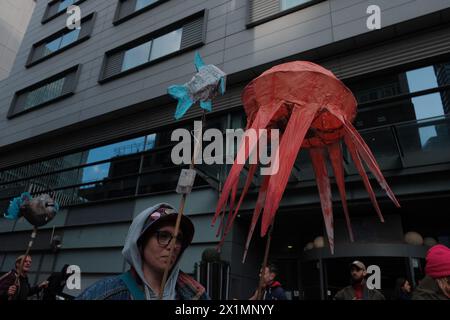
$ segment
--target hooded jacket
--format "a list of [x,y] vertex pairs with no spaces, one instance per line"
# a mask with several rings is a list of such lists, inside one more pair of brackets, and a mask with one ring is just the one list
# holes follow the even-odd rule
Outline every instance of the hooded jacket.
[[270,285],[267,286],[264,292],[263,300],[287,300],[287,298],[283,288],[282,289],[281,283],[277,281],[273,281]]
[[435,279],[434,279],[429,276],[425,276],[425,278],[421,281],[419,286],[414,290],[412,296],[412,300],[449,300],[444,294],[437,284]]
[[[150,215],[162,206],[173,208],[170,204],[160,203],[143,211],[134,218],[129,230],[122,253],[125,259],[131,267],[131,270],[124,274],[117,276],[104,279],[99,281],[88,288],[76,299],[79,300],[136,300],[140,299],[151,300],[158,300],[157,296],[145,279],[142,266],[142,257],[137,242],[141,234],[145,223]],[[162,300],[194,300],[198,299],[202,300],[209,299],[203,287],[191,277],[181,271],[179,267],[179,262],[184,250],[183,248],[168,277],[163,293]]]

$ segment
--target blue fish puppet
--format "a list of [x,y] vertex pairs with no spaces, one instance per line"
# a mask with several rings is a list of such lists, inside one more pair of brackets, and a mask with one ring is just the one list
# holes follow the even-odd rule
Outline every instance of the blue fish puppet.
[[189,82],[183,85],[176,85],[168,87],[168,93],[174,98],[178,100],[175,116],[177,120],[183,117],[189,108],[199,100],[201,108],[210,111],[212,110],[212,99],[220,92],[221,96],[225,93],[226,87],[226,74],[214,65],[205,65],[198,51],[195,56],[195,64],[197,72]]

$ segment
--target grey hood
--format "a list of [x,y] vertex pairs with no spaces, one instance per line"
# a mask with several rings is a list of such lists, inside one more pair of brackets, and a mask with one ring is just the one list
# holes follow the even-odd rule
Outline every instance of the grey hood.
[[[140,236],[145,223],[147,219],[152,213],[163,205],[176,210],[172,205],[165,203],[160,203],[152,207],[146,209],[140,213],[134,218],[129,230],[122,253],[127,262],[133,267],[140,278],[145,285],[145,293],[147,300],[156,300],[159,299],[145,279],[142,266],[142,258],[139,249],[137,245],[137,241]],[[184,251],[180,253],[177,261],[173,267],[171,273],[170,273],[166,282],[162,299],[165,300],[175,300],[176,296],[175,288],[180,270],[179,267],[179,261]]]

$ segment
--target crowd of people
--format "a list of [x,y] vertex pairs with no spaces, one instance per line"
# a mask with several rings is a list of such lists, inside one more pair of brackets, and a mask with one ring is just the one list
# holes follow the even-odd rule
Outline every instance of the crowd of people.
[[[84,290],[76,299],[81,300],[155,300],[161,297],[165,300],[208,300],[209,296],[203,286],[190,276],[180,270],[179,261],[186,249],[191,244],[194,234],[194,226],[189,218],[183,214],[180,224],[180,231],[173,242],[177,213],[171,205],[162,203],[146,209],[134,218],[129,230],[122,253],[130,266],[129,270],[122,274],[100,280]],[[435,245],[427,252],[426,261],[425,276],[414,290],[407,278],[398,278],[392,299],[399,300],[450,300],[450,249],[443,245]],[[66,282],[70,275],[67,271],[68,265],[65,265],[61,271],[53,274],[45,281],[35,286],[31,286],[27,276],[31,268],[32,257],[23,255],[18,257],[12,270],[0,277],[0,300],[26,300],[32,296],[42,294],[42,300],[53,300],[62,295]],[[366,283],[367,271],[363,262],[357,260],[350,264],[351,284],[335,294],[334,300],[385,300],[385,296],[378,290],[369,288]],[[278,272],[276,265],[271,263],[259,274],[263,281],[262,295],[258,295],[259,287],[249,299],[276,300],[287,300],[286,294],[277,278]],[[164,272],[168,264],[170,272],[165,285],[161,290]]]
[[[405,278],[398,278],[395,285],[394,292],[392,296],[392,300],[450,300],[450,249],[443,245],[435,245],[427,252],[425,270],[426,276],[422,279],[417,287],[413,289],[409,280]],[[366,283],[366,279],[367,273],[365,265],[360,261],[354,261],[350,266],[351,284],[338,292],[333,299],[338,300],[387,300],[381,292],[374,288],[369,288]]]

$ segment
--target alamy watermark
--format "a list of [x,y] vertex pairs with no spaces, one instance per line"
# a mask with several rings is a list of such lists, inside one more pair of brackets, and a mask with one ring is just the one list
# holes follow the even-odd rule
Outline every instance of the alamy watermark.
[[[236,153],[245,143],[248,156],[248,162],[251,164],[261,164],[260,175],[273,175],[277,174],[279,167],[279,129],[273,129],[269,130],[263,129],[249,129],[245,131],[242,129],[226,129],[225,136],[220,129],[213,128],[203,131],[202,122],[195,120],[193,134],[189,130],[180,128],[173,131],[170,140],[180,142],[174,146],[171,153],[171,160],[175,165],[190,164],[194,158],[194,164],[235,164],[233,163],[243,164],[247,163],[245,153],[238,153],[235,161],[234,157]],[[209,142],[204,149],[203,146],[204,142]],[[192,154],[192,145],[194,145],[194,151]]]
[[66,13],[68,16],[66,22],[66,27],[70,30],[79,29],[77,30],[81,29],[81,10],[79,6],[74,5],[70,5],[67,9]]
[[66,274],[71,274],[68,278],[66,282],[67,289],[72,290],[80,290],[81,288],[81,268],[77,265],[70,265],[67,269]]
[[366,25],[369,30],[377,30],[381,29],[381,8],[377,5],[371,5],[367,7],[366,13],[370,15],[367,20]]

